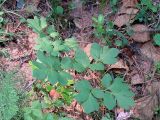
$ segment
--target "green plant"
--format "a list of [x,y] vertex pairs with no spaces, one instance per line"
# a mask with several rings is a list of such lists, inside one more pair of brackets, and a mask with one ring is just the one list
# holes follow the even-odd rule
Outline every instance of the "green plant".
[[42,112],[42,104],[38,101],[33,101],[30,107],[25,107],[24,110],[24,120],[54,120],[54,118],[52,114],[48,113],[48,115],[46,112],[46,114]]
[[153,35],[155,36],[153,37],[155,45],[160,46],[160,34],[155,34],[157,35]]
[[134,96],[133,92],[130,91],[128,85],[125,83],[124,83],[122,78],[118,77],[117,77],[113,80],[111,76],[109,74],[105,74],[101,81],[102,87],[100,88],[93,88],[88,81],[84,80],[82,80],[76,83],[75,86],[76,90],[80,92],[79,93],[76,97],[76,100],[80,103],[81,103],[86,113],[90,113],[94,111],[97,111],[101,105],[107,106],[105,107],[110,110],[111,110],[116,106],[116,102],[122,108],[128,109],[135,104],[132,97]]
[[136,18],[137,19],[141,22],[143,22],[144,20],[145,23],[151,20],[152,18],[151,17],[151,13],[155,13],[159,10],[159,6],[157,5],[153,5],[153,2],[149,0],[140,0],[140,2],[141,3],[137,4],[137,8],[139,9],[138,15],[137,13]]
[[110,0],[110,5],[112,9],[113,12],[117,12],[117,8],[118,0]]
[[160,73],[160,61],[155,63],[156,72],[159,73]]
[[[33,73],[33,77],[44,82],[50,82],[49,89],[54,88],[62,94],[62,100],[69,104],[74,98],[68,98],[70,94],[70,90],[68,87],[75,83],[75,89],[74,94],[77,91],[81,92],[75,97],[77,101],[81,103],[84,108],[85,113],[89,113],[98,110],[102,102],[110,110],[116,106],[116,100],[119,106],[127,109],[134,104],[133,98],[133,93],[129,89],[126,83],[124,83],[122,78],[118,77],[113,80],[109,74],[106,74],[102,80],[100,88],[93,88],[88,81],[84,80],[72,83],[68,85],[69,80],[72,80],[72,76],[70,75],[70,71],[75,71],[79,73],[83,73],[83,74],[89,70],[94,71],[100,71],[105,72],[105,65],[108,64],[108,65],[113,64],[117,62],[117,57],[120,51],[116,48],[110,48],[107,46],[103,46],[103,47],[96,43],[93,43],[91,47],[90,53],[93,59],[94,60],[90,61],[88,56],[83,50],[79,48],[77,43],[75,39],[69,38],[64,40],[60,37],[58,32],[55,30],[53,25],[47,25],[47,21],[43,18],[36,17],[33,19],[28,19],[29,26],[33,28],[34,31],[38,33],[38,41],[37,39],[38,47],[35,48],[38,50],[37,55],[37,60],[31,62]],[[72,57],[65,55],[72,51],[75,53]],[[103,22],[103,15],[99,19],[101,26]],[[97,30],[103,31],[103,28],[99,27],[98,26]],[[67,97],[63,95],[67,93]],[[68,103],[67,99],[70,99]]]
[[110,21],[105,24],[105,19],[103,15],[101,14],[97,17],[99,18],[93,17],[92,19],[94,23],[93,26],[95,29],[94,33],[96,37],[102,40],[102,41],[108,43],[106,44],[110,46],[112,45],[112,41],[114,37],[115,39],[115,36],[119,38],[114,41],[116,46],[122,47],[128,44],[128,41],[122,33],[115,29],[114,30],[114,26],[113,22]]
[[15,81],[13,81],[14,79],[15,73],[13,72],[7,72],[0,70],[0,120],[9,120],[14,116],[16,115],[19,109],[18,106],[18,102],[19,98],[17,90],[15,89],[16,85],[15,87]]

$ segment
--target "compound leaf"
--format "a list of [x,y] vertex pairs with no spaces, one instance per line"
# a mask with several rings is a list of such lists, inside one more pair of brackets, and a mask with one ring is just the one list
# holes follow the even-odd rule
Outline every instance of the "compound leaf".
[[84,109],[85,113],[90,113],[98,110],[99,109],[99,105],[96,99],[96,98],[93,97],[92,94],[89,94],[88,99],[83,103],[82,104],[82,105]]

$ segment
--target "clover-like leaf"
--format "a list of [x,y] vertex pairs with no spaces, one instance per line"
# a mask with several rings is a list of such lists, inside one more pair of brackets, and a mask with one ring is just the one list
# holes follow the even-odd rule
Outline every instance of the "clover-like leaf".
[[116,100],[118,103],[118,104],[121,108],[128,109],[132,106],[134,105],[134,101],[133,99],[134,93],[130,90],[128,85],[125,83],[124,82],[122,78],[118,77],[114,79],[112,84],[107,88],[111,91],[112,95],[114,95]]

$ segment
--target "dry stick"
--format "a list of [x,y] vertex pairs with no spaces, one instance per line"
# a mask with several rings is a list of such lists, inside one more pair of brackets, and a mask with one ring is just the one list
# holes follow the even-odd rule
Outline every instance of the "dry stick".
[[158,32],[159,34],[160,30],[160,29],[147,29],[145,30],[139,31],[135,31],[133,32],[137,33],[150,32],[155,32],[153,33]]
[[31,87],[36,80],[34,78],[34,80],[25,87],[24,86],[24,91],[25,91],[30,87]]

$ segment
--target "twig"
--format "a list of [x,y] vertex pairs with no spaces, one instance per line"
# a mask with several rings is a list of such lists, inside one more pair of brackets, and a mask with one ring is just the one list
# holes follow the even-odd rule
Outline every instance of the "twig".
[[0,9],[3,5],[7,0],[5,0],[0,4]]
[[145,29],[147,30],[137,31],[133,31],[136,33],[137,33],[150,32],[160,32],[160,29]]
[[34,80],[25,87],[24,86],[24,91],[25,91],[30,87],[31,87],[36,80],[34,78]]
[[4,10],[3,8],[4,12],[13,14],[22,18],[24,18],[24,17],[12,11],[9,11],[5,9]]

